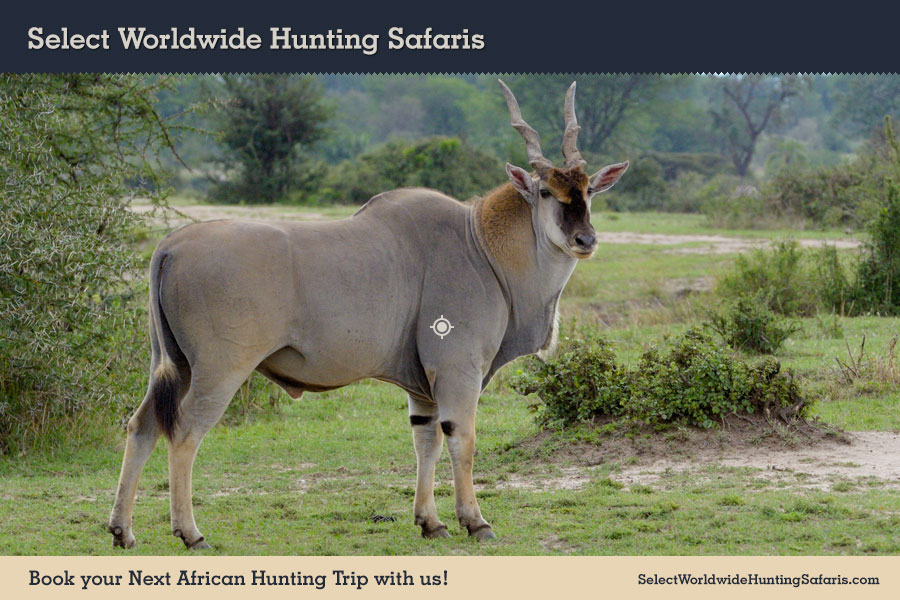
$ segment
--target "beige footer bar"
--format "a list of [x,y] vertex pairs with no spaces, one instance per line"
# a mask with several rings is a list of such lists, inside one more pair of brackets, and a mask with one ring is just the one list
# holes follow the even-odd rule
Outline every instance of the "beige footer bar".
[[122,555],[103,557],[0,557],[0,593],[5,598],[177,598],[393,598],[472,600],[485,597],[555,600],[582,598],[745,598],[900,598],[900,557],[382,557],[211,557],[195,556],[155,557]]

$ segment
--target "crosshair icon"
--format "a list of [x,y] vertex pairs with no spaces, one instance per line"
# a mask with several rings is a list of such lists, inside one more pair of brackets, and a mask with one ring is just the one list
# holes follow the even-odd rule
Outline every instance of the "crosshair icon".
[[449,334],[454,327],[442,314],[440,318],[436,319],[430,327],[434,332],[437,335],[442,339]]

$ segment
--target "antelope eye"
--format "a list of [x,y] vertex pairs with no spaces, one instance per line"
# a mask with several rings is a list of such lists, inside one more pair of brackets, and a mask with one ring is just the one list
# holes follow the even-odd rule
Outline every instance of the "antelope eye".
[[552,195],[551,194],[548,189],[541,189],[540,192],[541,197],[544,198],[548,198]]

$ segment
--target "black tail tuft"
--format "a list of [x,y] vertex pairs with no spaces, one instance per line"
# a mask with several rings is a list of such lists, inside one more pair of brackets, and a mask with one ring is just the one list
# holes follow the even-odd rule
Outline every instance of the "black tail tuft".
[[180,396],[179,391],[180,383],[177,372],[164,372],[154,379],[152,386],[152,391],[155,407],[155,416],[160,427],[167,438],[171,439],[176,425]]

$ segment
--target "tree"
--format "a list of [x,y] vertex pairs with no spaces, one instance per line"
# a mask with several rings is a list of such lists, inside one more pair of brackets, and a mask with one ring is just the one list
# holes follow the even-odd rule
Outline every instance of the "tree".
[[285,199],[291,191],[311,187],[309,177],[314,174],[304,163],[303,152],[327,134],[325,126],[331,115],[331,108],[324,100],[322,91],[314,79],[308,76],[253,75],[249,76],[228,76],[223,78],[223,87],[226,97],[219,104],[218,112],[223,144],[229,149],[224,158],[226,170],[236,170],[233,181],[219,183],[212,194],[222,200],[253,202],[270,202]]
[[[578,140],[579,148],[583,151],[599,153],[605,150],[609,140],[628,120],[636,109],[650,102],[674,78],[639,74],[608,74],[604,75],[525,75],[510,77],[508,82],[520,103],[525,119],[540,132],[544,140],[561,138],[564,129],[563,102],[565,92],[573,79],[577,79],[576,108],[577,118],[581,129]],[[502,96],[497,95],[497,102],[502,104]]]
[[131,197],[161,198],[163,177],[157,159],[160,148],[173,146],[169,129],[154,108],[155,95],[167,82],[131,76],[94,74],[44,75],[3,75],[0,80],[0,206],[0,454],[25,447],[48,428],[66,422],[71,435],[80,435],[85,416],[100,411],[113,423],[123,377],[121,362],[110,358],[130,355],[134,339],[144,343],[146,322],[133,303],[140,262],[131,245],[142,217],[128,208]]
[[797,76],[769,76],[752,74],[727,76],[721,79],[721,100],[718,109],[711,109],[714,125],[722,134],[724,149],[729,155],[739,176],[744,177],[747,173],[755,152],[757,142],[761,134],[783,117],[790,99],[800,94],[804,87],[809,87],[809,79]]
[[836,100],[835,119],[849,127],[853,133],[867,135],[881,127],[885,116],[890,116],[896,120],[900,118],[900,77],[893,75],[853,75],[840,77],[841,84],[835,94]]

